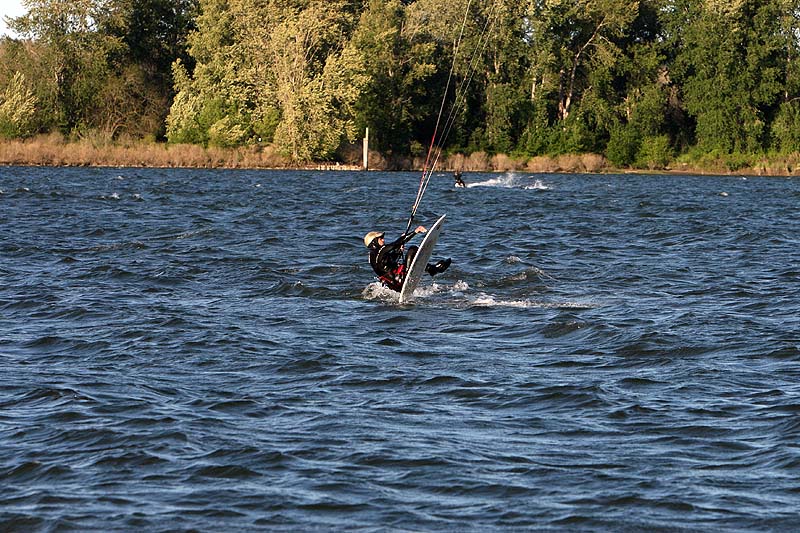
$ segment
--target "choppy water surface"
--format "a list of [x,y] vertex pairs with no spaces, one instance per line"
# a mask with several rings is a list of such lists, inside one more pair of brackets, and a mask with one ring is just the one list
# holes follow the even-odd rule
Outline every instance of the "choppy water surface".
[[467,174],[467,189],[455,189],[448,174],[433,178],[417,222],[430,225],[441,212],[449,215],[434,256],[453,258],[453,266],[433,283],[427,278],[412,305],[398,306],[396,295],[376,285],[360,238],[372,228],[400,234],[415,196],[418,174],[169,170],[0,168],[0,530],[388,530],[439,531],[509,529],[604,530],[794,530],[800,524],[800,180],[777,178]]

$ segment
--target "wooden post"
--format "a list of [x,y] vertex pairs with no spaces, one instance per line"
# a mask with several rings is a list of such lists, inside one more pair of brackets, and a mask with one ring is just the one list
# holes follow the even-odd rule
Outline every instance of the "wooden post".
[[368,170],[368,160],[369,138],[369,128],[366,128],[366,132],[363,141],[363,170]]

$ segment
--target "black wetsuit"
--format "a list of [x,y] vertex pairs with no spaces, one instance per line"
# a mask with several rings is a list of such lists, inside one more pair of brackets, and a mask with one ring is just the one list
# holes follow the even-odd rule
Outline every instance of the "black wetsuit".
[[384,246],[380,247],[376,245],[370,247],[369,258],[370,264],[381,282],[389,288],[398,292],[402,289],[407,267],[412,261],[418,249],[417,245],[409,247],[404,262],[402,247],[417,234],[412,230],[391,243],[384,244]]

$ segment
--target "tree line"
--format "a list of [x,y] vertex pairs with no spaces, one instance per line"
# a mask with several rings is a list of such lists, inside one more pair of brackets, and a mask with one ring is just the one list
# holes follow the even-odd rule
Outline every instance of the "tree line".
[[800,0],[239,0],[22,0],[28,14],[7,21],[17,36],[0,40],[0,137],[19,138],[56,130],[72,137],[97,135],[224,147],[271,145],[296,162],[336,159],[369,128],[372,147],[392,159],[425,154],[443,101],[463,104],[444,147],[451,152],[481,152],[531,156],[589,152],[603,154],[617,166],[659,167],[678,155],[789,154],[800,150]]

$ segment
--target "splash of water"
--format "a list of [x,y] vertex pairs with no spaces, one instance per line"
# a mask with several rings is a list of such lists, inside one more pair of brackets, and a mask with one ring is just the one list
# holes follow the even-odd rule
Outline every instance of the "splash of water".
[[480,187],[511,188],[533,190],[550,190],[550,186],[544,183],[541,179],[537,179],[531,184],[529,176],[522,176],[511,172],[483,181],[467,184],[468,188]]

